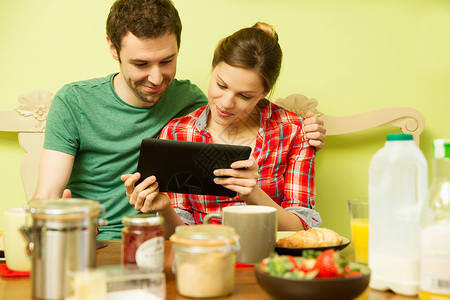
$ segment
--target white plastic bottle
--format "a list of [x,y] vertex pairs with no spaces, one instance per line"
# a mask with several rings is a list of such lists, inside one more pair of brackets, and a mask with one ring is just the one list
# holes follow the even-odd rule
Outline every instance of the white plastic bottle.
[[371,276],[370,287],[379,290],[386,290],[390,289],[396,293],[404,295],[417,295],[419,290],[419,278],[420,214],[421,208],[427,195],[428,183],[428,166],[425,157],[413,140],[412,134],[389,134],[383,147],[372,158],[369,169],[369,266],[372,272]]
[[450,299],[450,139],[438,139],[434,141],[434,177],[425,205],[423,206],[421,220],[421,257],[420,280],[420,288],[419,299],[424,300],[437,300]]

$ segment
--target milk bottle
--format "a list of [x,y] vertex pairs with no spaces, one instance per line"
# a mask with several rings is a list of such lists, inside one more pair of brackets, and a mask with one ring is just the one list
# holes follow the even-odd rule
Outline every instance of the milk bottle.
[[395,293],[406,295],[417,295],[419,285],[420,211],[427,194],[428,180],[428,168],[426,160],[421,150],[417,147],[411,134],[389,134],[383,147],[372,158],[369,169],[369,266],[372,272],[370,284],[370,288],[382,290],[392,289]]

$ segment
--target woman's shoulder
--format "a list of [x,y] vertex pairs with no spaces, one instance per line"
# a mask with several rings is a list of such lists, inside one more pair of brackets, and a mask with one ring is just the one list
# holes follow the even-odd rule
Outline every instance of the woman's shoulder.
[[173,126],[177,127],[181,126],[182,127],[188,124],[195,123],[199,117],[203,112],[207,106],[203,106],[199,108],[186,115],[172,119],[166,126]]
[[171,120],[163,129],[161,133],[161,138],[167,138],[176,134],[186,132],[191,132],[196,125],[198,119],[206,108],[205,106],[199,108],[184,116],[178,117]]
[[268,107],[270,112],[270,114],[266,120],[265,127],[266,136],[269,135],[273,135],[283,137],[282,139],[286,141],[291,141],[296,140],[295,144],[296,143],[305,141],[305,133],[303,128],[303,124],[304,118],[301,116],[295,113],[285,109],[271,102]]
[[304,118],[299,115],[295,113],[285,109],[271,102],[270,105],[269,103],[271,113],[270,120],[277,123],[289,125],[296,125],[301,127],[303,123]]

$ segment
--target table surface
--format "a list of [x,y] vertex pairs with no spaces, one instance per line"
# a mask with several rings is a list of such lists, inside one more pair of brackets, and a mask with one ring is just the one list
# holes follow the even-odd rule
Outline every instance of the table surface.
[[[272,299],[259,285],[255,277],[253,268],[237,268],[235,275],[235,287],[232,295],[221,299],[243,299],[247,300],[254,299],[263,300],[268,299]],[[0,299],[31,299],[31,282],[29,277],[23,278],[8,278],[0,277]],[[97,250],[97,266],[118,265],[121,263],[121,241],[106,241],[107,247]],[[166,298],[170,300],[175,299],[191,299],[178,295],[176,287],[175,276],[171,270],[172,245],[170,241],[165,241],[165,264],[166,286]],[[365,299],[374,300],[382,300],[386,299],[401,300],[409,300],[418,299],[418,297],[410,297],[398,295],[391,292],[386,292],[371,290],[369,287],[361,296],[356,299],[361,300]],[[353,249],[351,244],[350,246],[340,252],[345,256],[353,256]]]

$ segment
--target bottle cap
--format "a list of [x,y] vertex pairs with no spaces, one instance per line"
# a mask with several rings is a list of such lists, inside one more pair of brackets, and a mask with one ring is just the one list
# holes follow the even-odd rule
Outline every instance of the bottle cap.
[[87,218],[96,218],[100,212],[99,207],[100,205],[98,201],[83,199],[70,198],[68,199],[41,199],[32,201],[24,207],[35,219],[63,221],[80,220]]
[[193,225],[177,226],[174,234],[170,238],[171,241],[175,243],[191,246],[221,246],[234,247],[238,245],[239,235],[235,231],[233,227],[222,225],[221,226],[208,224],[206,225],[201,224],[199,225]]
[[401,133],[403,134],[391,134],[387,135],[386,141],[404,141],[413,140],[413,138],[412,134],[405,134]]
[[439,159],[444,158],[450,158],[450,139],[435,139],[433,144],[434,148],[434,157]]
[[162,216],[160,216],[155,213],[147,214],[143,214],[139,213],[137,214],[123,217],[121,222],[125,225],[144,226],[154,226],[163,224],[164,220]]

